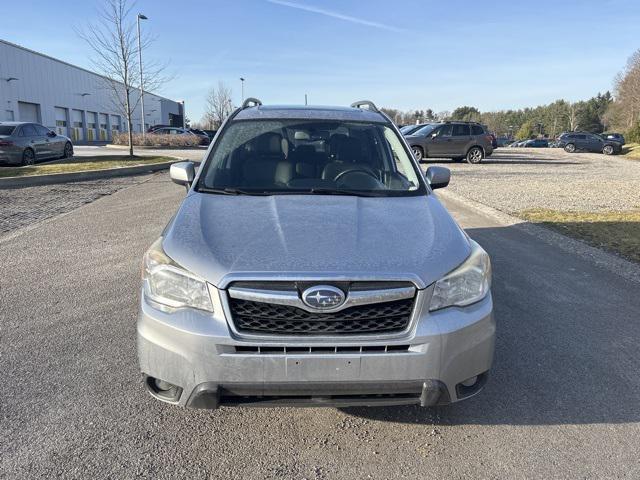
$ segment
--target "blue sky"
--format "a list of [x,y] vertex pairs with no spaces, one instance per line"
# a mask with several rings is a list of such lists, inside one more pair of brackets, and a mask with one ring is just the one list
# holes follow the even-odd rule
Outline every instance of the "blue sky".
[[[322,0],[138,0],[136,9],[149,17],[142,27],[157,38],[146,56],[169,63],[168,72],[176,77],[158,93],[174,99],[185,99],[189,118],[197,121],[203,113],[206,92],[221,79],[233,89],[235,103],[240,101],[240,77],[246,77],[245,95],[259,97],[266,103],[303,103],[306,92],[311,104],[348,104],[357,99],[370,98],[380,105],[399,108],[431,108],[435,111],[452,110],[459,105],[474,105],[482,111],[533,106],[559,99],[580,100],[611,88],[614,77],[634,50],[640,48],[640,2],[636,0],[554,1],[518,2],[514,0],[487,1],[376,0],[356,1]],[[95,20],[100,0],[3,2],[1,38],[90,69],[89,49],[77,36],[73,27]]]

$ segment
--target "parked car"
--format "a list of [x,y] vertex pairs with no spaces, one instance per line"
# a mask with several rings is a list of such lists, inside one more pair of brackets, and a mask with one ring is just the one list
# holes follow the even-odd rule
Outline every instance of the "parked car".
[[[197,173],[191,161],[171,165],[170,178],[189,190],[177,212],[143,258],[143,281],[137,330],[138,359],[148,392],[158,400],[181,406],[213,408],[223,405],[440,405],[469,398],[482,390],[492,363],[496,328],[490,291],[491,269],[488,255],[456,223],[432,191],[449,184],[449,169],[432,165],[424,177],[408,145],[390,119],[370,102],[356,102],[351,108],[265,107],[256,99],[249,99],[227,119]],[[304,138],[323,138],[319,149],[308,143]]]
[[62,158],[69,158],[73,156],[73,145],[70,139],[36,123],[24,122],[0,122],[0,162],[5,164],[20,165],[32,165],[37,162],[43,160]]
[[619,133],[602,133],[600,136],[606,141],[611,140],[616,141],[623,145],[625,144],[625,139],[623,135]]
[[453,121],[429,124],[416,131],[412,134],[405,137],[418,161],[428,158],[450,158],[457,162],[465,159],[470,163],[479,163],[486,157],[490,156],[493,152],[492,139],[483,126],[474,122]]
[[548,140],[544,139],[532,139],[525,141],[523,145],[524,147],[533,148],[545,148],[549,147],[549,143]]
[[148,133],[153,133],[157,130],[163,128],[170,127],[170,125],[158,124],[159,125],[155,125],[148,127],[147,132]]
[[214,140],[213,139],[217,132],[217,130],[214,130],[206,129],[202,131],[209,136],[210,140]]
[[604,140],[601,136],[587,132],[572,132],[570,133],[563,133],[558,140],[559,146],[563,148],[566,152],[572,153],[580,150],[592,152],[601,152],[607,155],[616,154],[620,153],[622,149],[622,144],[614,140]]
[[420,124],[410,125],[406,125],[402,127],[400,127],[400,132],[404,135],[410,135],[414,132],[418,130],[426,125],[429,125],[426,123],[422,123]]
[[151,133],[162,135],[192,135],[197,136],[200,140],[200,145],[207,145],[211,142],[209,136],[203,133],[199,134],[194,132],[189,129],[185,129],[180,127],[163,127],[155,130]]
[[497,137],[497,146],[500,147],[506,147],[510,145],[513,141],[513,140],[507,137],[499,136],[501,137]]

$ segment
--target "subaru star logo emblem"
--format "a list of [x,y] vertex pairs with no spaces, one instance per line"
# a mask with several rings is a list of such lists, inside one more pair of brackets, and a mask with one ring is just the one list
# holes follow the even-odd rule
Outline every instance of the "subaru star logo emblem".
[[305,304],[313,309],[322,310],[328,310],[338,307],[344,303],[345,299],[345,294],[338,288],[326,285],[320,285],[307,288],[302,294],[302,299]]

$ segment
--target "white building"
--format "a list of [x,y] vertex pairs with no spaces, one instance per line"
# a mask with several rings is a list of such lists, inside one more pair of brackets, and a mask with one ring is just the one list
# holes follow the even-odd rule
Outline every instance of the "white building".
[[[114,104],[111,91],[105,86],[105,78],[93,72],[0,39],[0,120],[36,122],[71,138],[75,141],[109,141],[113,132],[126,130],[126,119]],[[145,123],[146,127],[159,124],[182,127],[183,104],[145,91],[144,99]],[[132,118],[134,132],[140,132],[142,128],[140,104]],[[137,91],[131,102],[137,102]]]

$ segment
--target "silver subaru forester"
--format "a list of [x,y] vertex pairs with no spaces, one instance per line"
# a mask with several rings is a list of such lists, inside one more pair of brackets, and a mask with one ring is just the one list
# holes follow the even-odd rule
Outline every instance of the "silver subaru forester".
[[171,179],[187,187],[187,196],[162,234],[145,254],[138,326],[138,357],[147,390],[157,399],[182,406],[209,408],[228,405],[370,406],[412,404],[427,406],[451,403],[471,396],[482,390],[492,364],[495,334],[491,292],[491,268],[487,253],[463,232],[431,191],[449,184],[449,170],[432,165],[424,176],[405,141],[393,123],[369,101],[355,102],[350,108],[263,106],[259,100],[249,99],[222,125],[196,175],[193,162],[172,164]]

